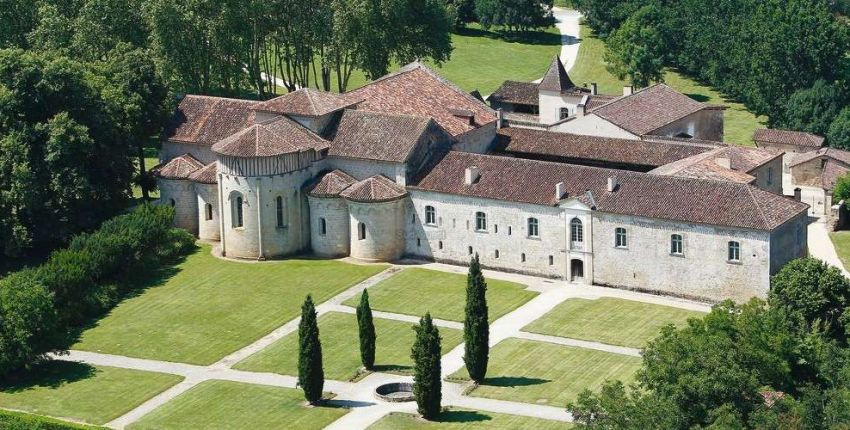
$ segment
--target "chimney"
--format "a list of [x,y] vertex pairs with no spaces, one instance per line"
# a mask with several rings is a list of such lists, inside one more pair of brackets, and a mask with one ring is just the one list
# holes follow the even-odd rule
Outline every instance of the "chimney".
[[598,95],[598,87],[597,83],[593,82],[592,84],[591,82],[591,95]]
[[560,200],[564,197],[565,193],[565,186],[564,182],[560,182],[556,184],[555,189],[555,199],[559,201]]
[[617,188],[618,185],[617,178],[613,176],[612,177],[608,177],[607,182],[607,191],[610,192],[614,192]]
[[472,166],[465,169],[464,185],[468,186],[474,184],[479,178],[479,170],[476,166]]
[[496,115],[497,121],[496,125],[497,129],[499,129],[503,128],[503,112],[502,108],[498,108],[496,111]]
[[800,202],[802,197],[801,196],[801,189],[799,188],[795,188],[794,191],[794,200]]
[[634,93],[634,89],[633,86],[624,86],[623,89],[623,96],[629,96],[633,94]]
[[731,159],[727,157],[719,157],[715,159],[716,164],[721,167],[728,169],[731,169]]

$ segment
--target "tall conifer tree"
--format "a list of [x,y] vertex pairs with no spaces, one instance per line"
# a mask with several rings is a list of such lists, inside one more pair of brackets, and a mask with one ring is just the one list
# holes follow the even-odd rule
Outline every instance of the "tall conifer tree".
[[483,382],[486,374],[489,356],[489,334],[488,311],[486,300],[486,293],[487,285],[480,266],[478,254],[471,259],[467,283],[464,328],[465,351],[464,360],[471,379],[478,383]]
[[429,312],[426,314],[414,328],[416,337],[411,356],[414,362],[414,393],[417,404],[418,411],[423,418],[430,420],[435,418],[439,415],[441,407],[441,340],[438,329],[433,323]]
[[359,331],[360,349],[361,361],[364,367],[368,370],[373,370],[375,360],[376,338],[376,334],[367,291],[363,290],[361,299],[356,311]]
[[302,314],[299,326],[299,357],[298,376],[299,384],[304,391],[305,399],[311,404],[315,404],[321,400],[324,381],[324,376],[322,364],[322,353],[317,322],[317,315],[314,304],[309,294],[302,306]]

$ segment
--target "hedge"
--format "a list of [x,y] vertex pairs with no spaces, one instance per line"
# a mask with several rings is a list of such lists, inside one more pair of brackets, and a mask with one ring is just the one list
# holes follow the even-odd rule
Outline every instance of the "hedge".
[[193,247],[194,239],[188,232],[171,227],[174,214],[172,207],[144,205],[131,212],[104,222],[96,232],[76,236],[67,248],[54,251],[45,263],[38,267],[19,271],[0,280],[0,376],[32,364],[51,352],[64,349],[69,341],[68,333],[74,328],[112,308],[129,292],[144,286],[144,280],[164,264],[183,254]]
[[106,429],[103,427],[99,427],[77,424],[58,420],[38,415],[0,410],[0,429],[7,430],[89,430]]

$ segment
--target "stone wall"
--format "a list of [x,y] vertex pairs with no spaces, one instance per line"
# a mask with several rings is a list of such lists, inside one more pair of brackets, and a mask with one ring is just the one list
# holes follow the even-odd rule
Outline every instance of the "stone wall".
[[[478,253],[481,262],[485,267],[508,271],[561,278],[565,275],[564,230],[563,211],[558,208],[444,194],[410,189],[411,197],[406,209],[404,233],[406,254],[415,257],[464,265],[468,264],[473,254]],[[487,231],[477,231],[475,214],[478,210],[487,214]],[[528,217],[538,218],[539,237],[528,237]],[[425,225],[425,205],[435,207],[436,225]]]
[[329,156],[323,164],[326,169],[338,169],[342,170],[358,180],[362,180],[375,175],[382,175],[387,177],[402,185],[406,184],[406,165],[402,163],[383,162],[379,161],[362,159]]
[[454,137],[456,142],[452,149],[463,152],[478,153],[483,154],[489,152],[496,135],[496,121],[493,122]]
[[184,229],[197,236],[198,232],[198,201],[194,187],[194,183],[188,180],[174,180],[159,178],[158,183],[160,191],[160,204],[164,204],[173,206],[175,211],[174,222],[174,226]]
[[759,167],[748,173],[756,178],[754,185],[761,189],[780,195],[783,193],[782,167],[783,161],[782,157],[776,157],[775,159]]
[[[404,226],[404,208],[408,198],[394,201],[378,203],[366,203],[348,202],[350,217],[350,230],[351,243],[350,256],[365,261],[393,261],[398,259],[403,255],[405,244],[403,232]],[[365,237],[360,237],[359,230],[361,222],[365,227]]]
[[807,247],[808,217],[807,213],[803,213],[771,232],[770,237],[771,242],[770,275],[774,274],[780,270],[785,264],[794,259],[804,257],[808,252]]
[[577,117],[569,121],[564,122],[549,128],[549,131],[561,132],[586,135],[639,140],[639,136],[631,133],[593,114],[589,114],[582,117]]
[[[771,250],[769,233],[762,231],[725,228],[603,213],[594,213],[593,225],[594,253],[593,279],[596,284],[653,291],[680,296],[716,300],[731,298],[737,301],[744,301],[753,296],[765,297],[769,287]],[[741,247],[741,262],[728,262],[728,241],[738,241]],[[683,255],[670,255],[671,234],[680,234],[683,238]],[[615,230],[618,226],[627,230],[628,248],[615,248]]]
[[216,184],[210,184],[194,183],[194,188],[197,195],[198,238],[206,240],[220,240],[219,206],[218,201],[218,188]]
[[685,133],[696,139],[722,142],[724,134],[723,110],[717,109],[704,109],[688,115],[665,126],[650,132],[651,135],[675,137],[681,133]]
[[[310,212],[311,246],[313,252],[319,256],[330,257],[344,257],[350,255],[350,216],[348,210],[347,202],[341,198],[320,198],[308,196]],[[324,219],[325,229],[323,233],[320,225]]]
[[577,105],[580,103],[583,97],[579,95],[562,94],[558,92],[544,91],[539,91],[538,99],[539,103],[539,118],[541,123],[546,124],[552,124],[561,120],[560,113],[560,108],[568,108],[570,117],[575,114]]
[[[206,146],[202,145],[169,141],[163,141],[159,156],[160,162],[162,163],[166,163],[172,159],[182,155],[188,153],[203,163],[208,164],[216,160],[216,156],[212,151],[210,146]],[[149,168],[154,166],[146,166]]]

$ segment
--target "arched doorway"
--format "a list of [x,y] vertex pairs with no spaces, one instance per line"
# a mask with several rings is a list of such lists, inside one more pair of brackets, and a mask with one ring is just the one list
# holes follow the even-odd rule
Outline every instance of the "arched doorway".
[[573,282],[583,280],[584,276],[584,272],[583,261],[579,259],[572,259],[570,262],[570,280]]

